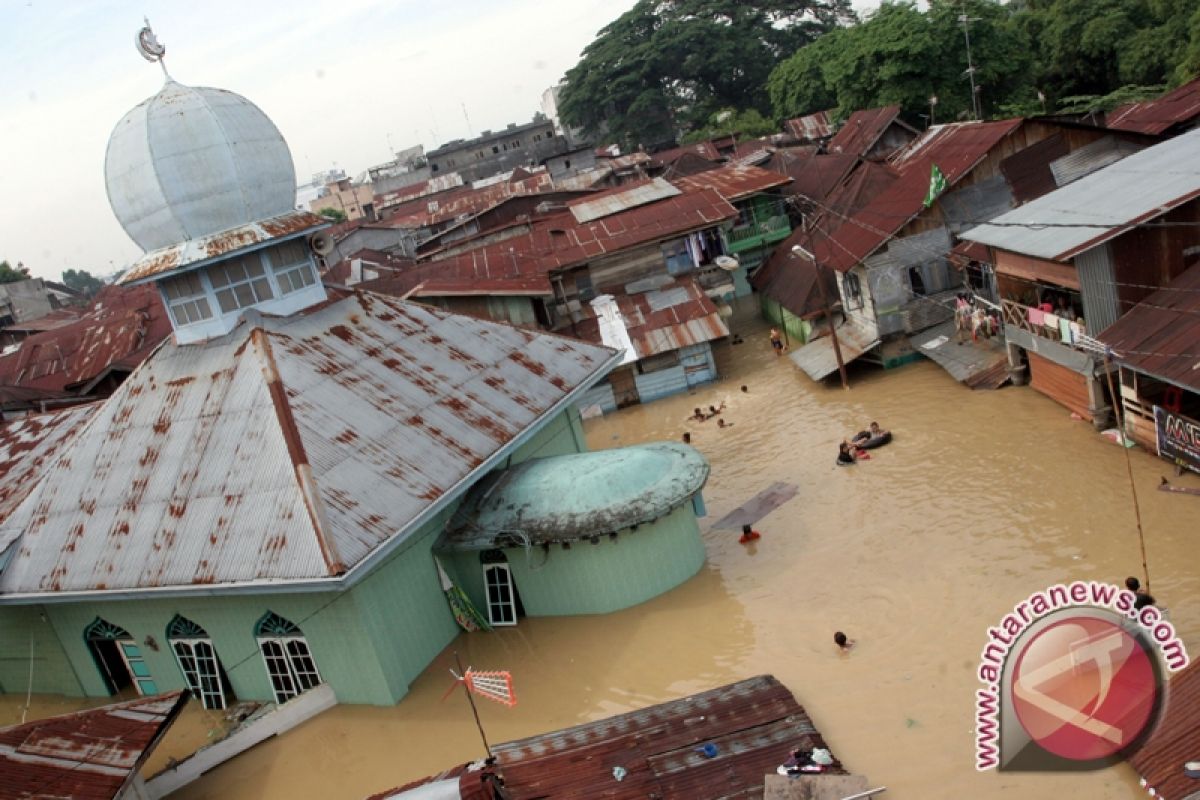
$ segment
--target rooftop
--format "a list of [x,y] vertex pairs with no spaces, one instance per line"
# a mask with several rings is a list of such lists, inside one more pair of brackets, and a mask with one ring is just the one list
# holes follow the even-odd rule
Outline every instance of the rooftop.
[[[713,302],[692,278],[678,278],[655,290],[617,295],[613,298],[634,352],[626,355],[625,363],[728,336],[729,330]],[[584,318],[575,324],[578,337],[616,347],[617,343],[605,341],[606,331],[594,304],[588,303],[581,308]]]
[[679,186],[689,188],[712,188],[728,201],[733,202],[791,183],[791,177],[748,165],[727,165],[693,175],[675,178],[672,182]]
[[1185,776],[1184,764],[1200,760],[1200,663],[1193,662],[1190,666],[1172,675],[1168,681],[1165,710],[1162,717],[1150,737],[1130,758],[1130,764],[1143,780],[1143,784],[1152,795],[1169,800],[1187,800],[1200,796],[1200,780]]
[[1168,132],[1173,126],[1186,124],[1200,116],[1200,79],[1195,79],[1156,99],[1121,106],[1107,115],[1106,126],[1113,129],[1152,134],[1162,134]]
[[1017,253],[1058,261],[1066,261],[1119,235],[1137,224],[1150,220],[1200,196],[1200,130],[1195,130],[1147,148],[963,233],[960,237]]
[[0,796],[8,798],[37,798],[41,800],[109,800],[116,797],[130,782],[182,709],[188,698],[187,692],[174,692],[48,718],[0,729]]
[[456,517],[462,523],[447,532],[444,545],[453,549],[484,550],[506,545],[512,531],[519,530],[534,544],[572,541],[591,536],[600,536],[657,520],[686,502],[705,485],[710,469],[705,457],[688,445],[669,442],[657,442],[613,449],[528,460],[513,468],[492,473],[472,489]]
[[388,553],[607,370],[615,360],[613,351],[564,337],[537,333],[366,293],[357,293],[307,314],[285,318],[251,315],[229,335],[199,345],[166,345],[127,379],[45,466],[33,491],[0,525],[0,552],[12,552],[0,576],[0,601],[22,602],[78,599],[79,593],[140,591],[155,587],[208,592],[213,584],[261,590],[287,584],[336,589],[339,577]]
[[915,135],[917,133],[899,118],[901,109],[898,105],[880,108],[855,111],[836,132],[828,144],[828,153],[843,154],[864,157],[879,140],[891,125],[898,124]]

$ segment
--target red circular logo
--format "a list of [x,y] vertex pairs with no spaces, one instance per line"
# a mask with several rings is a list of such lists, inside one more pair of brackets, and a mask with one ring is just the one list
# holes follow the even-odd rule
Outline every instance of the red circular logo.
[[1157,699],[1156,673],[1143,643],[1114,622],[1084,615],[1058,621],[1038,632],[1021,650],[1012,678],[1012,701],[1018,720],[1030,738],[1047,751],[1066,759],[1085,761],[1112,756],[1135,740],[1148,724]]

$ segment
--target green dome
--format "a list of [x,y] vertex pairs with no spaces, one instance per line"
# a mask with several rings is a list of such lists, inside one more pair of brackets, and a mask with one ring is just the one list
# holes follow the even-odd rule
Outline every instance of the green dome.
[[659,442],[608,450],[535,459],[491,475],[473,487],[448,532],[446,545],[453,549],[485,549],[533,543],[569,541],[613,532],[656,520],[687,501],[704,486],[710,470],[707,461],[692,447],[679,443]]

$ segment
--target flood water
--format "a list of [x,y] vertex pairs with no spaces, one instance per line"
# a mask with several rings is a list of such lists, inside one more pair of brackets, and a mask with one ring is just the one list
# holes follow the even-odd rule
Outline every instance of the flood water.
[[[847,768],[889,788],[885,798],[1040,796],[1144,797],[1128,766],[1071,776],[976,773],[973,766],[975,673],[986,630],[1034,590],[1075,578],[1118,582],[1141,569],[1135,522],[1123,452],[1069,412],[1027,387],[972,393],[928,361],[892,370],[852,369],[852,389],[816,384],[769,348],[765,325],[741,309],[731,324],[747,341],[723,354],[724,380],[694,393],[624,410],[586,424],[593,450],[679,436],[686,429],[713,466],[705,494],[709,515],[702,522],[709,560],[698,576],[671,593],[626,611],[605,616],[522,620],[516,628],[459,637],[454,646],[476,668],[512,670],[519,703],[512,709],[480,701],[484,726],[493,742],[544,732],[670,699],[762,673],[773,673],[794,693]],[[220,767],[174,798],[358,798],[481,756],[481,746],[463,696],[440,700],[450,683],[448,650],[395,708],[341,707]],[[1200,498],[1155,491],[1160,474],[1186,486],[1200,486],[1196,476],[1173,477],[1166,463],[1136,449],[1132,453],[1154,593],[1187,645],[1200,655],[1200,565],[1195,557]],[[764,537],[752,546],[738,545],[735,533],[709,531],[713,522],[777,480],[798,484],[799,494],[756,525]],[[873,419],[894,431],[895,442],[853,468],[835,468],[836,443]],[[723,402],[731,428],[685,421],[693,406]],[[846,656],[835,652],[831,634],[841,628],[859,643]]]

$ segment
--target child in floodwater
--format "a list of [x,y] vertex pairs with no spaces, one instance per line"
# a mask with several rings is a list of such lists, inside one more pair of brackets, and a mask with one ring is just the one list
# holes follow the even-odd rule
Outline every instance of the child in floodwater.
[[837,458],[837,463],[840,467],[854,464],[856,460],[856,451],[848,442],[844,441],[839,445],[839,452]]
[[837,631],[834,635],[834,642],[841,652],[845,652],[849,650],[854,646],[854,640],[849,640],[845,633],[841,631]]
[[761,538],[761,534],[758,532],[752,529],[751,525],[747,524],[742,526],[742,533],[738,543],[744,544]]
[[734,423],[728,423],[722,418],[718,418],[718,427],[723,428],[732,427]]

